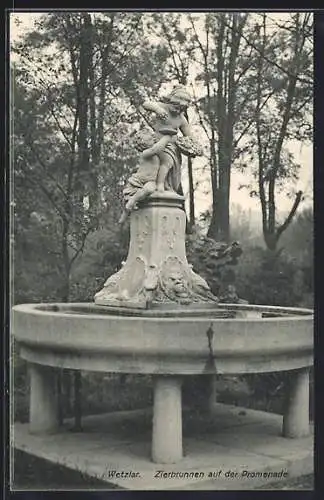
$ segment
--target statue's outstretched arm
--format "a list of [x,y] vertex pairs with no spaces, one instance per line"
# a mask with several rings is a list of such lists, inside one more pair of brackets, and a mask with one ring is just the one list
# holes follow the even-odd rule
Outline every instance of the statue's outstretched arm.
[[143,108],[148,111],[151,111],[159,115],[163,115],[163,117],[166,113],[165,109],[157,102],[153,101],[146,100],[142,105]]

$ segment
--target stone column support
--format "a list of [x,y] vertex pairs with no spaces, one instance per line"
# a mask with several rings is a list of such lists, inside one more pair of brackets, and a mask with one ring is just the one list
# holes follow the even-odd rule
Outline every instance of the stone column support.
[[308,435],[310,431],[309,424],[309,368],[303,368],[290,373],[286,390],[286,397],[283,421],[283,437],[298,438]]
[[182,457],[182,413],[181,390],[181,378],[174,376],[156,376],[155,380],[154,391],[153,422],[152,449],[152,460],[156,463],[172,464],[178,462]]
[[29,427],[30,433],[48,433],[55,432],[58,426],[58,411],[57,404],[56,381],[56,375],[55,370],[51,367],[31,363],[29,366],[30,376],[30,406]]

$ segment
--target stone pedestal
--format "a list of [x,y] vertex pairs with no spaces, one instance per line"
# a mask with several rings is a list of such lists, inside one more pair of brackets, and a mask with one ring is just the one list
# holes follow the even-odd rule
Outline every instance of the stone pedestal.
[[58,413],[56,387],[56,374],[53,368],[32,363],[29,365],[30,375],[30,405],[29,428],[31,433],[48,433],[55,432],[58,427]]
[[178,462],[182,457],[182,429],[181,378],[172,376],[159,376],[155,377],[154,394],[153,419],[152,448],[152,460],[157,463],[170,464]]
[[137,210],[130,214],[130,244],[127,259],[121,269],[115,274],[109,277],[104,286],[95,296],[95,304],[116,307],[147,308],[151,306],[162,307],[165,303],[187,305],[207,302],[214,303],[219,300],[212,294],[206,281],[193,271],[187,261],[185,247],[185,234],[186,218],[184,210],[184,198],[172,192],[164,192],[160,193],[154,193],[141,204]]
[[290,373],[290,375],[286,389],[287,390],[283,420],[283,437],[298,438],[309,435],[310,430],[309,423],[309,368],[304,368]]

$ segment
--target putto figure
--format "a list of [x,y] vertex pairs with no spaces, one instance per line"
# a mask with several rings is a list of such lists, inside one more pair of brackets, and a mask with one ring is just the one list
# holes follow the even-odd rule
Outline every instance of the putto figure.
[[164,148],[169,143],[169,136],[165,135],[159,138],[157,134],[153,130],[143,129],[138,132],[134,137],[135,148],[141,153],[137,170],[128,180],[123,192],[124,199],[126,203],[125,208],[119,221],[120,225],[124,223],[129,213],[136,208],[138,202],[150,195],[157,189],[157,179],[161,163],[160,156]]
[[[152,128],[152,131],[144,129],[139,131],[135,136],[135,146],[141,153],[137,172],[129,178],[123,193],[126,203],[120,222],[123,223],[126,219],[128,214],[135,208],[138,202],[156,191],[161,192],[165,190],[177,192],[181,181],[181,154],[193,157],[202,155],[202,150],[192,137],[188,122],[184,114],[191,101],[191,97],[183,86],[179,85],[174,88],[170,94],[158,101],[145,101],[142,106],[144,110],[154,114],[153,121],[150,115],[148,121]],[[182,136],[178,135],[180,130]]]
[[[159,137],[168,136],[167,143],[159,157],[161,162],[157,180],[157,191],[170,190],[177,191],[179,187],[181,179],[181,153],[191,157],[202,155],[202,151],[198,144],[196,144],[191,135],[191,132],[185,113],[191,101],[191,97],[183,85],[178,85],[166,96],[158,101],[144,101],[143,106],[144,110],[154,113],[155,115],[154,119],[150,122],[154,130]],[[183,136],[178,136],[179,130]]]

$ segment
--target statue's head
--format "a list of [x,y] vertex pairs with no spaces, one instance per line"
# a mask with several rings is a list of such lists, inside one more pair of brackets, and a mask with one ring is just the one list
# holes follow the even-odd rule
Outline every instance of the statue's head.
[[133,139],[135,148],[139,151],[142,152],[146,149],[151,147],[158,141],[158,137],[156,133],[152,130],[148,129],[145,128],[140,130],[134,134]]
[[173,88],[173,89],[165,98],[164,100],[175,107],[178,111],[184,111],[187,109],[191,102],[191,97],[184,86],[182,85],[178,85]]

